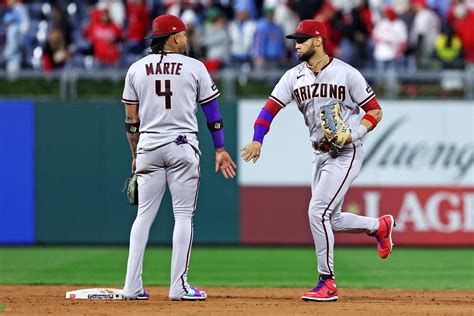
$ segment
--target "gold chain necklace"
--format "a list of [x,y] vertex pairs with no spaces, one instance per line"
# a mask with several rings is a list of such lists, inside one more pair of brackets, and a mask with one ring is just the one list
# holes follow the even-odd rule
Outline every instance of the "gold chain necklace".
[[315,65],[313,66],[308,63],[307,64],[310,69],[314,72],[318,73],[321,69],[318,70],[316,67],[316,66],[327,58],[328,58],[328,57],[327,53],[325,56],[315,63]]

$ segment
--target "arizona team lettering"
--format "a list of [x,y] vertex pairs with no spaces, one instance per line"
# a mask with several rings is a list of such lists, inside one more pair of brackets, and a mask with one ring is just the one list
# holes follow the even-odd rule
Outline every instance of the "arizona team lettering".
[[180,75],[181,73],[182,68],[182,63],[170,62],[172,63],[166,62],[162,63],[158,63],[154,64],[153,63],[145,64],[145,68],[147,76],[152,75],[164,74],[173,75]]
[[335,84],[321,83],[315,83],[310,85],[302,86],[294,90],[293,92],[297,100],[300,104],[310,99],[317,98],[325,98],[336,99],[342,101],[344,101],[346,97],[346,90],[345,86],[340,86]]

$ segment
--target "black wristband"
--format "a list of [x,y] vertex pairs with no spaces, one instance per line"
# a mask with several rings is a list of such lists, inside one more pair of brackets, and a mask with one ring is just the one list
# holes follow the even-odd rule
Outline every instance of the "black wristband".
[[133,123],[129,123],[125,122],[125,128],[126,132],[132,134],[139,133],[139,130],[140,122]]
[[221,118],[220,120],[212,122],[208,122],[207,124],[208,128],[211,132],[216,131],[223,129],[223,122]]

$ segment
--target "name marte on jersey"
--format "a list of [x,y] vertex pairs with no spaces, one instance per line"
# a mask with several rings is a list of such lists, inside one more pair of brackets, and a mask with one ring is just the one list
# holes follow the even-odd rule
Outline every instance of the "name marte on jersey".
[[145,64],[145,68],[147,76],[152,75],[164,74],[173,75],[180,75],[181,73],[182,67],[182,63],[171,62],[162,62],[164,63],[160,63],[152,64],[154,63]]
[[325,98],[336,99],[342,101],[344,101],[346,97],[346,87],[334,84],[322,83],[315,83],[313,84],[299,87],[293,91],[294,94],[299,104],[301,104],[307,100],[315,98]]

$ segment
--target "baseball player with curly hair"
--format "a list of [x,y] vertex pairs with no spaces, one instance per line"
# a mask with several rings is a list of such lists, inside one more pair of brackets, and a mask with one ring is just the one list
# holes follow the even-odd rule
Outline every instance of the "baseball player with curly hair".
[[[315,245],[319,280],[316,287],[302,296],[303,300],[320,301],[336,301],[338,297],[335,280],[334,259],[334,232],[366,233],[377,238],[379,256],[384,259],[388,257],[392,250],[392,231],[395,224],[394,216],[385,215],[377,219],[357,215],[341,211],[342,203],[350,185],[358,175],[362,166],[363,156],[361,138],[376,127],[382,116],[382,111],[373,91],[359,71],[340,60],[328,56],[325,51],[327,33],[323,24],[314,20],[302,20],[295,33],[285,37],[296,40],[295,47],[301,63],[286,72],[277,84],[255,122],[253,141],[241,150],[243,160],[256,162],[260,156],[264,136],[268,133],[273,118],[294,99],[309,129],[313,150],[312,196],[308,211],[310,226]],[[360,108],[367,113],[359,120]]]
[[170,300],[205,300],[208,294],[188,284],[188,273],[193,237],[193,218],[195,213],[200,177],[200,152],[198,144],[197,102],[201,105],[211,132],[215,148],[215,171],[220,170],[226,179],[234,177],[236,165],[224,147],[224,133],[223,124],[217,101],[219,92],[202,62],[186,56],[187,40],[185,25],[180,19],[172,15],[166,14],[157,17],[153,22],[151,53],[130,66],[126,76],[122,100],[125,104],[126,119],[125,126],[132,155],[132,171],[136,173],[138,182],[138,213],[131,230],[128,263],[123,295],[127,299],[148,299],[149,295],[143,286],[142,276],[143,258],[151,226],[156,216],[167,184],[171,193],[175,223],[173,235],[173,246],[171,264],[171,281],[169,295]]

